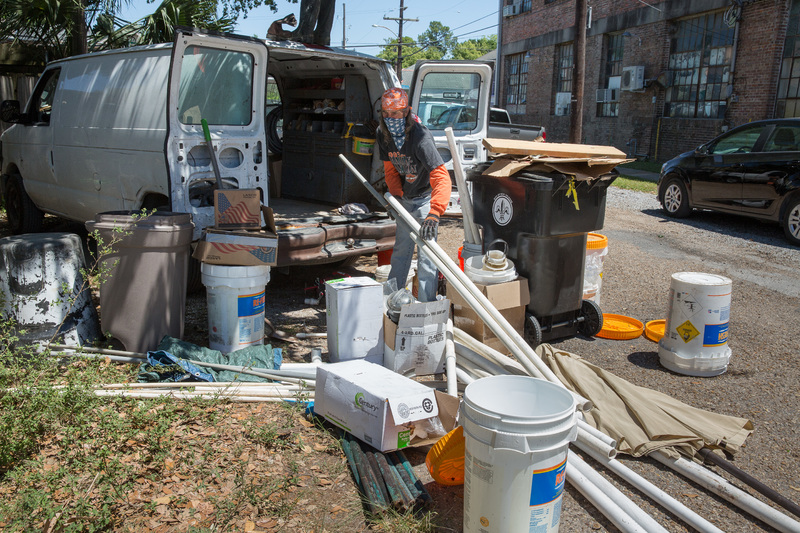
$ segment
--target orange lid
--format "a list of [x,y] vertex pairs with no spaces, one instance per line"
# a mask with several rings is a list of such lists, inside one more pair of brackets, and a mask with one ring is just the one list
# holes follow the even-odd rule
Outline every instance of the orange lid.
[[587,235],[587,249],[598,249],[607,247],[608,243],[608,238],[602,234],[589,232]]
[[647,322],[645,326],[645,337],[654,342],[659,342],[665,333],[666,320],[661,319]]
[[447,486],[460,485],[464,483],[465,443],[462,426],[458,426],[442,438],[431,448],[426,456],[426,465],[432,477],[437,483]]
[[634,339],[642,335],[645,326],[639,321],[631,317],[620,315],[603,313],[603,325],[601,330],[595,335],[598,337],[615,340],[627,340]]

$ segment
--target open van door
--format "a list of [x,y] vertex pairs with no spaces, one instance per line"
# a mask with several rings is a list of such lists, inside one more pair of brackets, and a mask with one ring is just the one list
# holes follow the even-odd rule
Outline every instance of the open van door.
[[267,47],[262,41],[243,37],[213,36],[199,32],[177,31],[170,73],[168,103],[167,164],[169,175],[171,210],[192,213],[195,226],[194,238],[199,239],[203,228],[213,225],[213,190],[218,187],[202,126],[202,119],[207,121],[224,188],[260,189],[264,205],[268,205],[267,150],[265,144],[265,102],[267,71]]
[[[460,157],[462,166],[465,170],[486,159],[486,150],[481,143],[488,130],[488,116],[492,85],[492,66],[491,62],[469,61],[421,61],[416,64],[410,87],[412,107],[422,122],[432,133],[437,147],[448,169],[452,171],[452,156]],[[458,153],[451,155],[444,130],[448,127],[453,127]]]

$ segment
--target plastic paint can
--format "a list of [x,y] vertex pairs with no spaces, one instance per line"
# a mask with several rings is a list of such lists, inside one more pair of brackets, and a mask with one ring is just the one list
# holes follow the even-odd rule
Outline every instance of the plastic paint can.
[[467,532],[498,533],[529,531],[549,533],[558,531],[562,494],[565,482],[568,446],[577,436],[577,422],[574,398],[565,388],[543,380],[526,376],[501,375],[483,378],[468,385],[464,393],[460,417],[466,439],[463,530]]
[[206,287],[207,297],[209,332],[209,348],[227,353],[250,346],[263,344],[264,329],[265,288],[269,280],[269,266],[230,266],[202,263],[201,270],[203,283]]
[[469,279],[475,283],[486,285],[501,283],[512,281],[517,278],[517,273],[514,265],[512,261],[506,259],[505,266],[502,270],[490,270],[485,267],[484,258],[487,256],[477,255],[466,259],[464,268],[465,272]]
[[462,271],[464,271],[464,265],[466,260],[471,257],[482,255],[482,244],[474,244],[464,241],[462,247],[460,247],[458,252],[459,264]]
[[368,139],[354,136],[353,139],[352,150],[354,154],[361,155],[372,155],[374,149],[375,139]]
[[583,283],[583,299],[590,299],[599,305],[603,278],[603,267],[604,259],[608,251],[608,238],[601,234],[589,232],[587,236],[585,264]]
[[728,278],[720,275],[691,272],[680,272],[672,275],[665,333],[659,343],[659,357],[661,365],[668,369],[681,374],[703,377],[715,376],[725,372],[732,352],[728,345],[732,281]]

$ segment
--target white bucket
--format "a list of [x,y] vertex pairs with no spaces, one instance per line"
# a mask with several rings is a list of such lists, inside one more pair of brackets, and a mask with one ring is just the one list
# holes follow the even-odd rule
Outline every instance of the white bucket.
[[587,238],[585,263],[583,287],[583,299],[590,299],[599,305],[603,278],[603,267],[604,259],[608,251],[608,238],[598,233],[588,233]]
[[667,318],[664,337],[659,341],[659,358],[662,365],[672,371],[683,374],[703,377],[720,375],[725,372],[732,352],[727,344],[728,339],[732,281],[728,278],[720,275],[690,272],[680,272],[672,275]]
[[512,261],[507,259],[505,269],[501,270],[487,270],[484,264],[484,255],[477,255],[466,259],[464,270],[467,276],[475,283],[487,285],[513,281],[517,276],[516,270]]
[[[376,268],[375,275],[375,280],[380,283],[385,283],[388,279],[391,269],[391,265],[381,265]],[[405,288],[411,290],[415,273],[414,268],[410,268],[408,274]],[[398,287],[399,289],[403,287]]]
[[265,287],[269,280],[269,266],[230,266],[201,263],[202,280],[207,292],[209,335],[209,348],[227,353],[249,346],[263,344],[264,330]]
[[460,416],[466,441],[463,530],[467,532],[496,533],[531,531],[546,533],[558,531],[562,494],[565,482],[568,445],[578,436],[574,398],[566,389],[544,380],[525,376],[502,375],[483,378],[468,385],[464,393]]

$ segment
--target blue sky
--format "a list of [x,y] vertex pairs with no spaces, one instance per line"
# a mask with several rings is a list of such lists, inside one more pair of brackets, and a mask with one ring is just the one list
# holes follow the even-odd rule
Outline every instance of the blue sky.
[[[404,22],[403,35],[415,38],[427,29],[431,21],[438,21],[450,28],[459,41],[496,34],[497,30],[499,2],[491,0],[440,0],[436,2],[429,0],[404,0],[404,19],[418,18],[419,22]],[[375,45],[384,43],[386,39],[393,39],[398,30],[398,21],[384,20],[384,17],[399,18],[399,0],[336,0],[336,13],[331,35],[331,45],[341,46],[344,28],[347,47],[368,54],[378,54],[381,49]],[[268,7],[260,7],[251,11],[246,19],[237,20],[236,33],[264,38],[268,27],[273,21],[292,13],[299,17],[300,2],[295,4],[285,0],[275,0],[279,10],[274,14]],[[151,13],[159,2],[148,3],[144,0],[131,0],[130,4],[120,15],[127,20],[135,20]],[[371,26],[374,24],[385,26],[391,30]]]

